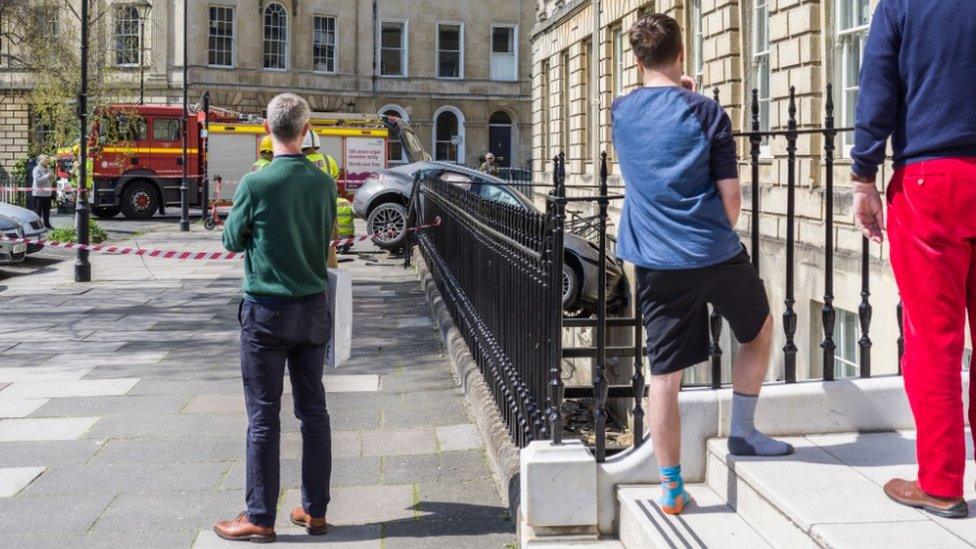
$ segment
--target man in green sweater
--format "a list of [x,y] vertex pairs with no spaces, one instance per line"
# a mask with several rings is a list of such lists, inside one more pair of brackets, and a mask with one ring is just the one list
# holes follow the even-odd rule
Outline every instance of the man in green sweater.
[[223,241],[226,250],[245,253],[243,299],[238,313],[241,326],[241,367],[248,418],[246,468],[246,510],[235,519],[216,523],[214,530],[223,539],[268,542],[276,540],[274,528],[279,492],[280,406],[286,362],[292,384],[295,414],[302,423],[303,449],[302,472],[302,505],[291,512],[291,521],[313,535],[325,534],[331,467],[331,431],[322,380],[325,355],[332,328],[328,298],[327,256],[330,236],[336,216],[336,184],[301,153],[302,140],[309,127],[309,106],[305,100],[293,94],[280,94],[268,104],[266,129],[272,136],[274,159],[266,168],[246,175],[236,191],[233,208],[224,224]]

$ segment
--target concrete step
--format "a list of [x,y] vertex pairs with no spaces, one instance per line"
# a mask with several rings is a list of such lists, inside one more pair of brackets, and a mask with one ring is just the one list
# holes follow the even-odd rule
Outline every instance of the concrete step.
[[[942,519],[892,502],[883,494],[882,485],[892,477],[916,478],[914,432],[890,432],[870,434],[811,435],[786,439],[797,449],[793,455],[773,458],[740,457],[728,455],[725,439],[710,440],[708,444],[707,485],[773,546],[796,548],[808,547],[853,548],[947,548],[976,547],[976,523],[972,520],[954,520]],[[972,462],[968,465],[966,487],[973,488]],[[970,491],[966,496],[971,500],[976,494]]]
[[663,513],[656,501],[660,493],[660,486],[633,485],[617,487],[620,507],[620,541],[627,549],[678,548],[689,548],[756,549],[772,547],[712,489],[705,485],[687,485],[694,502],[678,517]]

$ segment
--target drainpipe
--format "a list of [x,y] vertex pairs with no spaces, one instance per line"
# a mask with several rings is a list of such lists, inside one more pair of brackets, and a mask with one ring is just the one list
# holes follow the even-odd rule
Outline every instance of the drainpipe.
[[378,53],[379,47],[378,38],[378,0],[373,0],[372,5],[372,34],[373,38],[372,43],[372,95],[373,101],[372,110],[376,110],[377,81],[378,67]]
[[600,65],[599,60],[600,56],[602,35],[601,28],[602,20],[602,0],[591,0],[593,31],[591,37],[592,51],[588,53],[590,62],[589,77],[596,78],[595,86],[590,86],[591,90],[595,91],[594,96],[590,98],[592,115],[590,121],[592,170],[593,184],[597,184],[600,176],[600,155],[601,151],[600,132],[600,110],[602,94],[600,88],[600,84],[603,79],[599,77]]

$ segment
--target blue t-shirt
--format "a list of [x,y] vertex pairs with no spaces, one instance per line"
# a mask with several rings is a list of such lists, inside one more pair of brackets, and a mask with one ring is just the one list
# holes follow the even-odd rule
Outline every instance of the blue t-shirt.
[[617,256],[624,260],[648,269],[669,270],[700,268],[719,264],[742,252],[742,245],[727,216],[716,185],[716,181],[738,177],[736,152],[729,118],[717,101],[674,85],[674,87],[641,87],[614,101],[612,112],[613,140],[618,163],[627,188],[618,237]]

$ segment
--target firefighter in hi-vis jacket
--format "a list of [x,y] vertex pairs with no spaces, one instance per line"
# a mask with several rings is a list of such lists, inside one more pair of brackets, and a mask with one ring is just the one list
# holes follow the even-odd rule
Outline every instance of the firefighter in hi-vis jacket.
[[[314,130],[309,130],[305,135],[302,146],[302,151],[306,158],[321,169],[332,179],[333,183],[338,187],[339,166],[332,156],[320,153],[320,139]],[[336,225],[333,230],[332,240],[343,238],[342,231],[348,229],[349,223],[343,228],[342,213],[337,215]],[[337,251],[334,243],[329,246],[328,266],[335,269],[338,265]],[[342,202],[349,202],[339,197],[337,192],[337,212],[343,208]],[[354,228],[347,233],[347,237],[354,235]],[[344,251],[348,250],[348,246],[344,246]],[[351,206],[347,207],[351,213]]]

